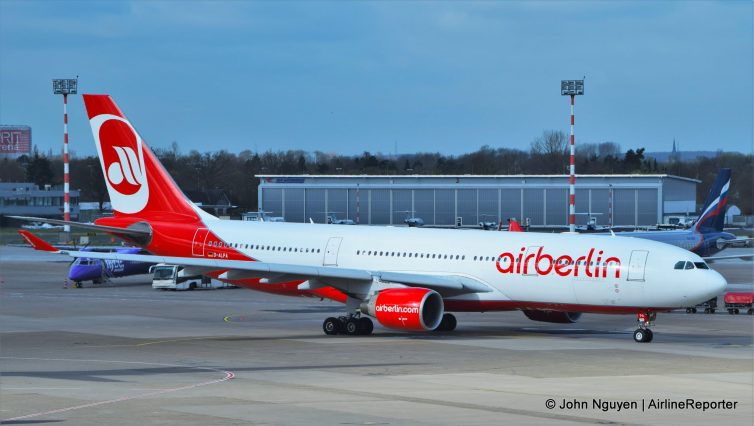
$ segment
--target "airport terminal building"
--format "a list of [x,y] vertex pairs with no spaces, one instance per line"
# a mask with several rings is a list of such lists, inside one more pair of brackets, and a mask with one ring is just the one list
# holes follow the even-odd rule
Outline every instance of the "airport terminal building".
[[[281,216],[287,221],[325,223],[328,213],[340,219],[350,219],[359,224],[378,225],[400,225],[408,217],[420,217],[427,225],[450,226],[478,226],[479,222],[516,218],[528,222],[532,227],[568,226],[568,175],[259,175],[258,206],[272,216]],[[696,186],[701,181],[672,175],[657,174],[653,175],[577,175],[576,187],[577,224],[585,224],[591,215],[601,225],[624,226],[647,226],[662,223],[669,216],[693,215],[696,209]]]
[[[62,186],[45,185],[42,189],[33,183],[25,182],[0,182],[0,215],[12,215],[54,218],[62,218],[64,201],[64,194]],[[77,220],[79,216],[79,190],[70,190],[70,197],[71,202],[70,211],[72,219]]]

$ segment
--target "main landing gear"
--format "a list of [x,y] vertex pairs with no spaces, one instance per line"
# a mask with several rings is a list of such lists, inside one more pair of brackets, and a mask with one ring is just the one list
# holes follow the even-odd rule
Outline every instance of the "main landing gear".
[[656,319],[656,312],[646,312],[637,314],[637,321],[639,325],[639,328],[635,330],[633,335],[634,339],[637,343],[650,343],[653,339],[653,334],[650,328],[651,322]]
[[372,333],[374,326],[372,321],[367,317],[358,316],[354,314],[346,316],[334,317],[330,317],[325,320],[323,324],[323,330],[325,334],[330,335],[344,334],[349,335],[369,335]]
[[452,331],[456,329],[457,323],[455,316],[449,313],[444,313],[440,323],[434,331]]

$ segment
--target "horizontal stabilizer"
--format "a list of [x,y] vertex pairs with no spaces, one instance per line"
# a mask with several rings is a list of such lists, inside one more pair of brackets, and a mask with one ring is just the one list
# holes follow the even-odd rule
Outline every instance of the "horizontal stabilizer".
[[24,230],[19,230],[18,232],[35,250],[56,253],[62,252],[61,251],[32,233],[28,231]]
[[744,254],[742,255],[729,255],[721,256],[703,257],[703,261],[704,260],[709,263],[712,263],[719,260],[735,259],[746,260],[750,260],[754,259],[754,254]]
[[18,216],[8,216],[6,217],[27,221],[48,223],[60,225],[68,225],[73,227],[97,231],[131,236],[140,237],[151,236],[151,230],[147,229],[123,228],[85,223],[45,218]]

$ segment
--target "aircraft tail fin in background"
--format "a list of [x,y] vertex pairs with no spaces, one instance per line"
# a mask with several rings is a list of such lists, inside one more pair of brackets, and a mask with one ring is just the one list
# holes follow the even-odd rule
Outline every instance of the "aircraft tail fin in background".
[[511,220],[509,224],[508,231],[511,232],[523,232],[523,230],[519,223],[515,220]]
[[721,168],[715,181],[711,188],[701,213],[694,225],[695,229],[701,231],[714,231],[723,232],[725,212],[727,208],[728,200],[728,193],[731,181],[731,169],[727,168]]
[[134,128],[109,95],[83,95],[88,116],[110,199],[116,217],[132,217],[150,220],[181,221],[196,221],[215,218],[193,204],[182,192]]

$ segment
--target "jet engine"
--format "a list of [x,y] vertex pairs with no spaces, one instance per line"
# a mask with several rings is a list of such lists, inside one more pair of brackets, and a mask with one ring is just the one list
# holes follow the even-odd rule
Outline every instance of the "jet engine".
[[567,312],[547,310],[523,310],[523,312],[530,320],[542,322],[559,323],[574,323],[579,320],[581,313],[577,312]]
[[367,301],[361,304],[361,311],[376,318],[381,325],[388,328],[410,331],[427,331],[436,329],[443,318],[444,306],[442,298],[437,292],[426,288],[408,287],[406,288],[394,288],[383,290]]

